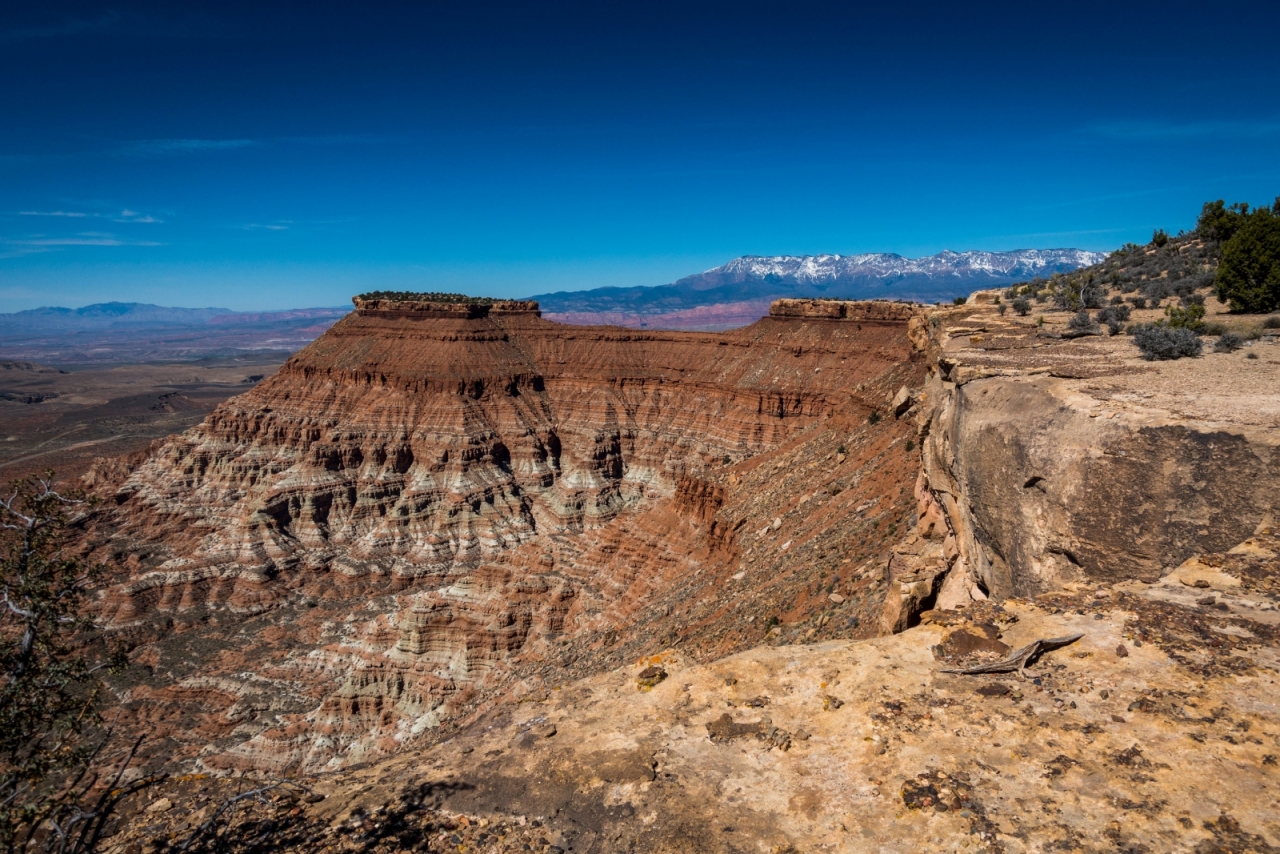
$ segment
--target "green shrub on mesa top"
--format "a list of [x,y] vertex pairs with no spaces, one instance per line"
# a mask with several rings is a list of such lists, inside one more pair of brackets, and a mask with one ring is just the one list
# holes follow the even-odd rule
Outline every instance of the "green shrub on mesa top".
[[1268,312],[1280,308],[1280,197],[1271,208],[1261,207],[1249,213],[1247,205],[1237,205],[1238,211],[1225,230],[1230,232],[1230,236],[1223,245],[1215,285],[1219,301],[1229,304],[1233,311],[1250,312]]
[[1173,328],[1184,328],[1194,332],[1199,332],[1204,326],[1205,307],[1201,303],[1191,303],[1184,308],[1170,305],[1166,307],[1165,312],[1167,321],[1159,321],[1157,325]]
[[1143,324],[1133,329],[1134,343],[1138,346],[1144,359],[1149,360],[1172,360],[1184,357],[1196,357],[1202,353],[1202,340],[1190,329],[1183,327],[1174,327],[1151,324]]
[[382,300],[416,302],[428,302],[458,304],[490,304],[500,301],[491,297],[474,297],[456,293],[429,292],[389,291],[375,291],[358,294],[357,298],[363,300]]

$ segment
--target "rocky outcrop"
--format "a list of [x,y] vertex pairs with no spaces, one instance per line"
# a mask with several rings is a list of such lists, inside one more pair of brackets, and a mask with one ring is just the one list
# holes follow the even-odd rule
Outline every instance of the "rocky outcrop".
[[984,379],[947,391],[938,386],[943,401],[934,414],[938,431],[928,445],[927,478],[955,501],[961,531],[968,532],[963,553],[972,557],[971,572],[985,588],[1001,595],[1028,595],[1078,580],[1154,580],[1197,552],[1224,550],[1254,532],[1280,502],[1280,435],[1239,429],[1237,425],[1169,418],[1166,413],[1137,411],[1079,395],[1069,380],[1035,377]]
[[[996,313],[993,299],[973,301],[978,308],[935,313],[928,344],[936,369],[916,395],[915,417],[922,443],[921,474],[917,485],[919,536],[938,549],[907,548],[887,570],[896,588],[883,619],[886,628],[902,630],[919,611],[993,597],[1028,596],[1080,582],[1155,581],[1195,553],[1225,550],[1273,520],[1280,501],[1280,404],[1273,361],[1246,358],[1247,354],[1211,354],[1197,361],[1144,363],[1127,337],[1068,341]],[[1010,339],[1027,342],[1017,349],[1003,346]],[[1266,338],[1253,346],[1274,347]]]

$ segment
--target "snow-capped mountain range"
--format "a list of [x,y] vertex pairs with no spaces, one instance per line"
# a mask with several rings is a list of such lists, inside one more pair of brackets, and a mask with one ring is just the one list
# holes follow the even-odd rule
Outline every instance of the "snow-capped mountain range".
[[1101,262],[1106,257],[1104,253],[1075,249],[1030,249],[1005,252],[972,251],[956,252],[948,250],[915,260],[891,253],[873,253],[853,255],[779,256],[743,256],[690,279],[711,276],[740,280],[772,276],[804,283],[831,282],[846,278],[872,277],[884,280],[909,276],[966,278],[977,276],[1028,278],[1073,270]]
[[605,323],[666,328],[715,329],[748,323],[768,312],[768,302],[779,297],[820,297],[853,299],[884,298],[926,301],[946,300],[986,287],[994,287],[1089,266],[1104,261],[1105,253],[1073,249],[1030,249],[1005,252],[947,251],[915,260],[891,253],[796,256],[745,256],[670,284],[653,287],[607,288],[533,296],[549,318],[576,323]]

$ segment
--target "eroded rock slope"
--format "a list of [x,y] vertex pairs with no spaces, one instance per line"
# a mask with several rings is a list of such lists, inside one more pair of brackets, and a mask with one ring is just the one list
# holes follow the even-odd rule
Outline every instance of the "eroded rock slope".
[[641,652],[657,638],[705,657],[731,652],[781,633],[875,633],[884,580],[870,567],[909,520],[914,469],[910,426],[878,415],[893,390],[923,378],[919,311],[904,304],[784,301],[753,326],[723,334],[647,333],[608,327],[572,327],[541,320],[535,304],[455,305],[359,302],[355,311],[258,387],[218,408],[202,425],[162,444],[111,490],[115,507],[97,523],[98,550],[126,561],[130,573],[105,592],[99,608],[117,632],[140,644],[135,671],[120,687],[120,699],[157,730],[156,751],[219,769],[314,770],[389,751],[465,719],[508,692],[537,694],[550,679],[600,671]]
[[[211,768],[308,771],[309,798],[286,795],[236,814],[237,839],[300,851],[1105,851],[1270,852],[1279,850],[1280,545],[1275,529],[1280,408],[1280,346],[1263,334],[1242,350],[1167,363],[1144,362],[1127,336],[1066,336],[1066,313],[1037,322],[1000,314],[991,294],[976,294],[969,304],[886,320],[867,375],[849,366],[868,308],[833,302],[777,305],[771,319],[735,333],[758,348],[759,368],[730,374],[735,395],[758,379],[811,395],[754,451],[697,433],[619,448],[649,455],[644,492],[556,484],[511,494],[532,507],[528,540],[494,538],[479,560],[460,547],[446,569],[393,554],[369,574],[330,579],[331,570],[279,561],[261,572],[253,608],[184,591],[167,608],[118,613],[155,669],[121,691],[134,710],[188,714],[192,725],[172,742]],[[187,833],[215,810],[225,784],[174,780],[160,808],[132,803],[111,843],[124,852],[143,841]],[[216,530],[183,539],[154,536],[152,561],[203,561]],[[733,336],[671,337],[707,343],[686,378],[706,395],[722,394],[705,373]],[[557,514],[566,493],[621,496],[609,514]],[[1063,645],[1002,672],[969,675],[1047,637]],[[142,564],[103,604],[117,608],[137,582],[153,576],[177,590],[184,581]],[[119,492],[126,513],[151,475],[144,465]],[[307,553],[283,523],[270,531],[282,555]],[[592,347],[621,347],[622,330],[587,330]],[[562,449],[557,479],[593,464]],[[161,513],[129,530],[137,543],[164,526]],[[594,408],[583,406],[573,436],[585,443]],[[542,393],[558,413],[557,380],[544,377]],[[698,448],[679,466],[669,447]],[[206,562],[210,578],[240,577]],[[236,531],[254,528],[249,502]]]

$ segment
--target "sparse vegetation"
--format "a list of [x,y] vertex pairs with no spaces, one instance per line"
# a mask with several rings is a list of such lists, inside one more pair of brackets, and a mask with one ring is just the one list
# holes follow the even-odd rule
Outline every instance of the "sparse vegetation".
[[1165,326],[1154,324],[1143,324],[1136,327],[1133,332],[1134,341],[1145,360],[1173,360],[1184,357],[1196,357],[1202,353],[1202,341],[1190,328]]
[[91,851],[113,806],[128,790],[118,789],[120,777],[104,778],[99,769],[99,754],[107,739],[98,713],[99,671],[123,664],[122,653],[93,661],[82,640],[93,625],[81,610],[90,586],[100,577],[100,571],[64,554],[63,545],[72,514],[87,505],[82,494],[54,491],[51,472],[41,478],[29,477],[13,482],[8,495],[0,499],[0,621],[0,845],[7,851],[48,850],[68,854]]
[[1228,331],[1220,334],[1213,350],[1218,353],[1230,353],[1243,347],[1244,340],[1239,335],[1233,332]]
[[1193,303],[1184,308],[1170,305],[1165,308],[1166,320],[1161,324],[1173,328],[1184,328],[1198,333],[1204,326],[1205,309],[1203,305]]
[[1031,302],[1024,296],[1019,296],[1012,300],[1011,304],[1016,314],[1023,317],[1027,316],[1030,312],[1031,308]]
[[1071,318],[1067,325],[1069,331],[1078,334],[1086,335],[1089,334],[1097,334],[1100,330],[1098,326],[1093,320],[1086,309],[1082,308]]
[[958,296],[953,298],[952,305],[964,305],[967,301],[967,297],[963,296]]
[[[1244,223],[1247,206],[1239,205],[1228,208],[1220,202],[1206,205],[1196,230],[1172,235],[1163,229],[1156,229],[1149,244],[1142,246],[1130,243],[1115,251],[1101,264],[1067,273],[1056,273],[1047,279],[1038,277],[1011,287],[1004,293],[1012,299],[1022,298],[1048,304],[1053,310],[1071,312],[1127,303],[1138,309],[1157,307],[1170,296],[1177,296],[1183,308],[1202,299],[1215,285],[1223,242],[1235,234]],[[1110,328],[1112,324],[1104,317],[1098,320]]]
[[478,304],[487,305],[500,301],[491,297],[476,297],[455,293],[432,292],[386,291],[374,291],[359,294],[358,298],[362,300],[380,300],[430,302],[456,304]]
[[1096,319],[1099,323],[1108,324],[1114,321],[1122,323],[1128,322],[1131,316],[1131,311],[1130,307],[1121,303],[1122,304],[1113,304],[1098,311]]

